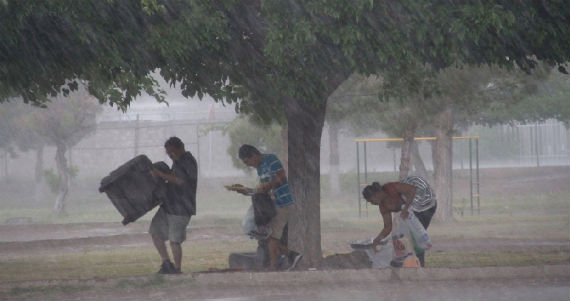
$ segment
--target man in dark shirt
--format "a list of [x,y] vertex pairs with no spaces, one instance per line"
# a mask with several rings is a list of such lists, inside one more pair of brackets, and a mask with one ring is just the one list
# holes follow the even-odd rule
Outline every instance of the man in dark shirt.
[[[186,238],[186,229],[189,223],[191,216],[196,214],[197,163],[191,153],[185,150],[183,142],[177,137],[171,137],[165,142],[164,146],[167,154],[173,161],[171,172],[167,173],[154,169],[152,171],[153,175],[166,181],[168,186],[167,201],[163,202],[153,218],[149,230],[154,244],[163,261],[160,269],[158,273],[163,274],[181,274],[181,268],[182,251],[181,244]],[[174,265],[170,260],[165,241],[170,240],[171,251],[173,255]]]

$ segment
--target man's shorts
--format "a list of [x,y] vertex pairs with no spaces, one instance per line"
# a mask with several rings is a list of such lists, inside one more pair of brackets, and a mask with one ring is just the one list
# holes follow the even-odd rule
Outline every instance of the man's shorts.
[[168,240],[171,242],[182,243],[186,238],[186,230],[190,220],[190,216],[183,216],[167,214],[163,208],[159,208],[152,220],[149,229],[149,233],[154,236],[160,237],[164,240]]
[[282,207],[278,207],[276,208],[277,212],[277,215],[271,220],[270,225],[272,232],[270,236],[271,237],[279,240],[282,236],[283,230],[285,226],[288,222],[289,216],[289,214],[293,207],[293,205],[290,205]]

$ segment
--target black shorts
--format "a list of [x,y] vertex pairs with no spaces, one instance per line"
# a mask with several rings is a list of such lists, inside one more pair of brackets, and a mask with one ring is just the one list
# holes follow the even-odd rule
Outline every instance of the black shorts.
[[437,207],[437,202],[434,206],[424,211],[420,212],[413,212],[420,222],[424,227],[427,230],[428,227],[435,212]]

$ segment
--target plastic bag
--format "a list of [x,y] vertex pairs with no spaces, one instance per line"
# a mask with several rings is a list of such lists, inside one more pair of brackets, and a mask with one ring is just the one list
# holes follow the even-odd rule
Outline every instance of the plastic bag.
[[373,243],[373,238],[369,238],[365,239],[352,241],[350,244],[353,250],[363,250],[368,257],[371,268],[383,268],[390,267],[390,263],[393,258],[393,248],[386,246],[389,238],[387,237],[375,248],[372,247]]
[[394,249],[386,245],[382,245],[384,246],[379,246],[375,249],[369,248],[371,249],[364,249],[369,258],[370,262],[372,268],[385,268],[390,266],[390,262],[393,257]]
[[389,265],[396,267],[420,267],[419,261],[415,254],[415,248],[412,242],[411,237],[412,236],[408,222],[404,219],[398,214],[394,217],[393,221],[392,242],[394,251],[393,252],[393,258]]
[[254,211],[253,207],[254,206],[250,205],[242,221],[242,230],[244,234],[248,235],[252,232],[257,230],[257,225],[255,224]]
[[426,230],[418,219],[413,212],[409,212],[408,216],[405,220],[409,230],[411,239],[416,253],[420,253],[431,248],[431,241],[429,235]]
[[404,258],[414,252],[410,239],[410,232],[408,224],[399,214],[394,216],[392,226],[392,243],[394,248],[394,252],[393,256],[395,260],[396,259],[403,261]]
[[269,224],[263,225],[256,225],[255,210],[253,205],[250,205],[242,221],[242,231],[252,239],[262,240],[267,239],[272,232],[271,228]]

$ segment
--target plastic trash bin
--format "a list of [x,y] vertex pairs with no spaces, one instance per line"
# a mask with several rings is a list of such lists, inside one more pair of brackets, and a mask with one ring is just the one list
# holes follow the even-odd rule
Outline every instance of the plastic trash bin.
[[170,171],[169,167],[163,162],[158,162],[154,164],[144,155],[140,155],[125,163],[112,172],[101,180],[99,191],[106,194],[119,212],[123,217],[123,225],[133,222],[158,205],[165,201],[167,196],[166,192],[167,190],[166,184],[162,179],[156,178],[150,173],[153,166],[162,171]]

